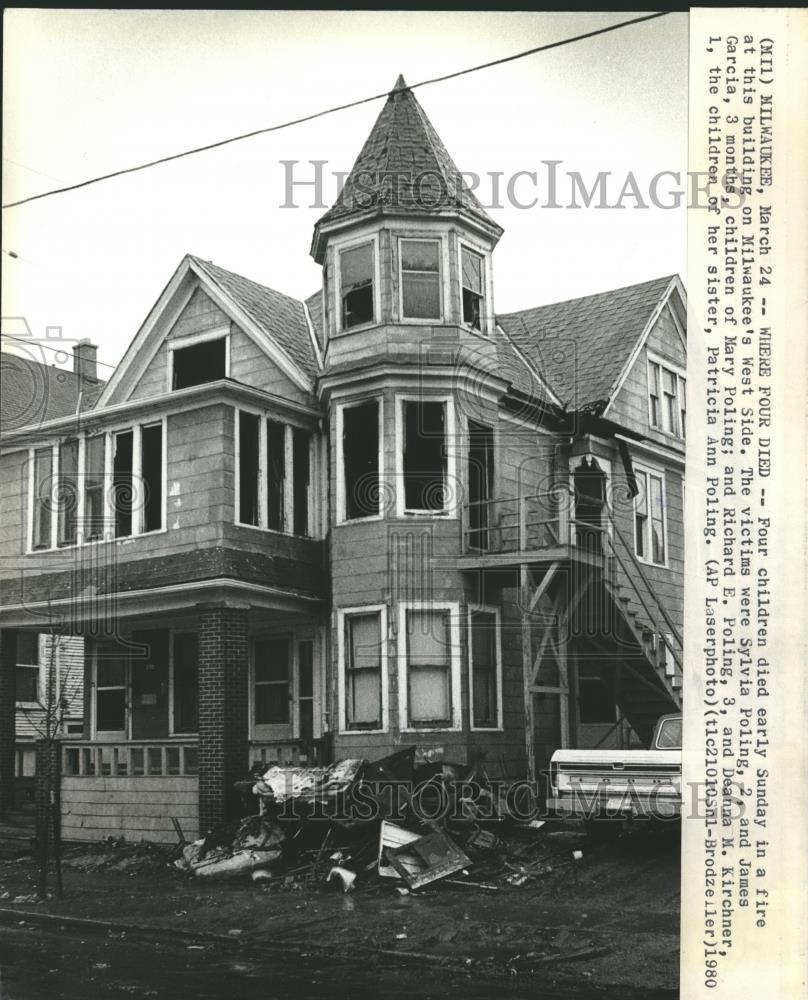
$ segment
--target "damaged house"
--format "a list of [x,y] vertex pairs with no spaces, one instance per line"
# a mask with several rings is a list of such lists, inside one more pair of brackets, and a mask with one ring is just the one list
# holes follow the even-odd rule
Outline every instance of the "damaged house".
[[[61,746],[63,836],[78,839],[116,835],[172,841],[174,816],[188,833],[208,829],[239,808],[233,785],[256,763],[322,763],[350,757],[376,759],[413,744],[461,763],[480,763],[492,778],[537,778],[559,746],[618,746],[647,741],[658,715],[681,709],[685,383],[685,292],[676,276],[509,314],[494,312],[494,252],[502,231],[470,192],[414,95],[399,78],[334,205],[316,224],[310,253],[322,268],[322,288],[303,302],[193,256],[184,257],[93,406],[16,429],[3,438],[2,683],[8,692],[16,649],[37,621],[57,615],[84,644],[84,733]],[[0,777],[8,781],[9,712],[0,714]]]

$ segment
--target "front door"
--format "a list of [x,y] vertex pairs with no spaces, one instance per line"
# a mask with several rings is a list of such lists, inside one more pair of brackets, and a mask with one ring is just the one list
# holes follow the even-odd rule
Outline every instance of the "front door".
[[252,643],[252,738],[258,741],[276,742],[296,740],[308,743],[319,735],[318,713],[316,707],[319,702],[319,681],[317,669],[317,642],[313,629],[284,632],[258,637]]
[[149,630],[132,633],[132,649],[130,665],[131,675],[131,739],[136,740],[155,740],[168,738],[168,711],[169,661],[168,646],[169,634],[166,630],[156,631]]

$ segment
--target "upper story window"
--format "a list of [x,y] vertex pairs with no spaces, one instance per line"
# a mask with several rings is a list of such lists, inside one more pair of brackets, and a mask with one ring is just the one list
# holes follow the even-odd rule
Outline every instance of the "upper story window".
[[665,566],[667,561],[666,548],[666,506],[664,474],[660,471],[635,467],[635,473],[639,490],[634,500],[635,542],[635,553],[641,561],[656,565]]
[[245,410],[237,410],[237,476],[236,523],[305,536],[313,535],[312,436],[310,432]]
[[369,242],[342,250],[339,255],[340,269],[341,323],[342,329],[348,329],[359,325],[373,322],[375,317],[374,300],[374,245]]
[[16,699],[17,703],[30,704],[37,703],[39,699],[40,657],[40,638],[39,633],[18,631],[17,635],[16,648]]
[[382,498],[381,479],[382,402],[380,398],[373,398],[356,403],[340,405],[337,412],[338,483],[337,490],[338,522],[376,516],[381,513]]
[[483,332],[484,305],[485,301],[484,288],[484,259],[480,254],[461,244],[460,250],[461,268],[462,318],[464,324],[475,330]]
[[224,335],[197,341],[187,346],[172,348],[169,342],[172,365],[171,387],[176,390],[211,382],[228,377],[228,337]]
[[453,408],[450,399],[405,399],[400,400],[398,455],[400,469],[399,514],[447,514],[453,511],[454,454],[451,447],[454,433]]
[[648,364],[649,417],[651,426],[673,436],[685,438],[686,405],[686,379],[678,370],[649,355]]
[[442,319],[440,258],[440,241],[433,239],[400,239],[400,261],[401,315],[403,319]]

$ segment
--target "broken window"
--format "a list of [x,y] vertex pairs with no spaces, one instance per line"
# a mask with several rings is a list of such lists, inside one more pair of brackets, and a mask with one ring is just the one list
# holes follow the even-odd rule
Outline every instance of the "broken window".
[[665,538],[665,488],[662,474],[638,469],[636,475],[639,491],[634,501],[635,537],[635,552],[641,560],[658,565],[666,565]]
[[59,450],[58,502],[58,545],[63,546],[75,544],[78,524],[78,439],[72,439],[60,443]]
[[402,319],[440,319],[442,314],[441,305],[440,272],[440,241],[434,240],[401,239],[400,244],[400,270]]
[[285,425],[269,418],[266,423],[267,431],[267,503],[268,507],[267,516],[267,527],[273,530],[280,531],[284,529],[283,517],[286,461],[285,452]]
[[288,724],[290,720],[291,641],[288,636],[263,639],[255,641],[254,674],[254,725],[271,725]]
[[346,721],[348,729],[382,729],[382,648],[381,611],[368,613],[350,614],[345,617],[345,649],[344,653]]
[[468,425],[469,434],[468,473],[469,502],[468,513],[469,547],[479,550],[487,550],[489,546],[489,508],[493,493],[494,469],[494,448],[493,429],[470,419]]
[[451,655],[449,610],[432,611],[406,610],[407,724],[411,727],[445,727],[451,725]]
[[173,708],[172,733],[176,734],[195,733],[198,729],[198,637],[196,633],[178,633],[173,636],[172,664],[173,674],[172,680],[173,688],[172,694]]
[[172,351],[173,360],[172,389],[181,389],[227,378],[227,337],[221,337],[205,341]]
[[143,489],[143,531],[148,532],[162,529],[163,460],[162,424],[147,425],[141,429],[141,477]]
[[478,610],[471,613],[471,643],[470,648],[472,688],[472,727],[480,729],[497,728],[499,718],[498,692],[497,619],[495,612]]
[[51,447],[36,450],[34,457],[34,502],[32,544],[35,549],[51,547],[52,521],[53,507],[52,494],[54,485],[53,480],[53,452]]
[[115,519],[115,538],[126,537],[132,535],[133,495],[133,432],[129,430],[114,434],[113,475],[113,488]]
[[17,638],[15,678],[16,684],[16,703],[36,703],[39,698],[40,656],[39,633],[18,631]]
[[372,399],[357,405],[344,407],[342,411],[342,451],[344,494],[344,519],[350,520],[379,514],[381,508],[380,483],[379,399]]
[[240,410],[238,415],[239,443],[239,510],[238,519],[240,523],[257,526],[260,524],[259,505],[259,416]]
[[368,243],[341,251],[340,256],[340,274],[342,309],[342,327],[346,329],[374,321],[374,272],[373,245]]
[[126,729],[128,675],[126,654],[113,644],[99,644],[97,649],[96,672],[96,731],[107,733],[124,733]]
[[303,741],[310,742],[314,736],[313,695],[314,675],[314,645],[312,640],[304,640],[297,643],[298,667],[298,726],[299,738]]
[[446,401],[414,401],[404,400],[404,417],[403,471],[406,512],[444,512],[447,505],[446,414]]
[[104,495],[105,473],[105,436],[101,434],[86,438],[85,447],[84,490],[84,540],[91,540],[103,537],[105,525]]
[[294,534],[301,536],[309,536],[310,490],[310,456],[311,436],[308,431],[298,428],[293,428],[293,530]]
[[484,274],[484,264],[482,256],[466,247],[461,245],[461,279],[462,301],[462,315],[463,323],[476,330],[482,330],[482,323],[484,296],[483,278]]

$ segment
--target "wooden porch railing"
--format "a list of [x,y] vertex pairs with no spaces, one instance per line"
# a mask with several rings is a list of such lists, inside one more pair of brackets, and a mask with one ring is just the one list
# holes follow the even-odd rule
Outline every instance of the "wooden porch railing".
[[71,741],[62,745],[62,775],[70,777],[120,777],[177,776],[194,775],[198,774],[197,741],[185,739],[177,740],[112,742],[84,741]]
[[570,517],[571,502],[568,489],[562,485],[557,489],[514,497],[507,497],[471,502],[465,505],[463,523],[463,547],[465,552],[505,553],[531,551],[572,544],[574,522]]

